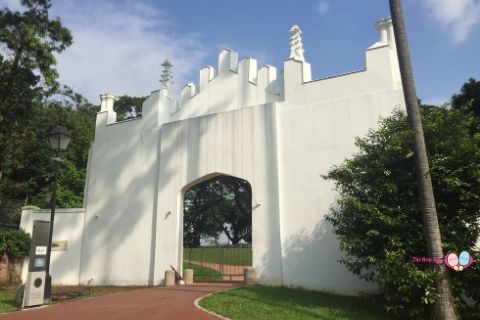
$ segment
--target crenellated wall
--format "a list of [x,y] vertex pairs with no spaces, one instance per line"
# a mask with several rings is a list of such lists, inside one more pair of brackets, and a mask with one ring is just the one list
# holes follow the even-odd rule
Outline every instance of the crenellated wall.
[[379,118],[387,116],[396,108],[405,108],[391,21],[386,19],[377,22],[378,41],[365,51],[365,69],[312,81],[311,66],[304,60],[299,28],[292,28],[295,39],[290,58],[285,60],[283,69],[279,74],[274,66],[258,67],[256,59],[246,58],[239,60],[236,52],[226,49],[220,52],[217,67],[201,67],[198,85],[190,83],[183,87],[178,101],[172,98],[167,88],[152,92],[143,105],[142,118],[117,122],[114,110],[114,97],[110,94],[101,95],[101,110],[97,116],[95,139],[90,150],[85,196],[86,212],[84,222],[80,274],[80,283],[111,284],[121,285],[156,284],[162,283],[165,270],[171,265],[182,269],[183,194],[188,187],[215,175],[226,174],[247,180],[252,187],[253,264],[262,283],[300,286],[354,295],[363,290],[372,290],[376,287],[359,280],[337,262],[341,256],[338,243],[325,219],[337,196],[332,183],[320,178],[333,166],[356,152],[355,139],[377,126]]
[[[125,125],[125,121],[116,124],[116,115],[113,110],[114,96],[110,94],[101,95],[101,109],[97,118],[97,136],[109,135],[102,129],[107,125],[115,124],[120,126],[119,131],[135,131],[158,127],[166,123],[273,102],[284,102],[291,105],[298,105],[337,100],[390,89],[402,89],[392,25],[389,19],[383,19],[376,23],[379,40],[365,51],[365,69],[321,79],[312,80],[311,67],[308,62],[290,58],[285,61],[283,69],[278,76],[275,67],[267,65],[258,69],[256,60],[252,58],[244,58],[238,61],[238,53],[227,48],[219,52],[217,68],[205,66],[199,71],[199,84],[189,83],[183,87],[178,100],[172,98],[168,88],[153,92],[143,105],[143,118],[131,120],[134,124]],[[115,132],[115,128],[109,126],[108,130]]]
[[200,70],[200,80],[198,89],[192,84],[185,86],[182,90],[180,102],[175,110],[170,114],[170,120],[177,121],[199,116],[228,111],[250,106],[280,101],[280,94],[276,88],[276,69],[271,66],[267,66],[257,69],[257,60],[250,58],[244,58],[238,61],[238,54],[232,50],[224,49],[219,53],[219,61],[217,70],[210,66],[206,66]]

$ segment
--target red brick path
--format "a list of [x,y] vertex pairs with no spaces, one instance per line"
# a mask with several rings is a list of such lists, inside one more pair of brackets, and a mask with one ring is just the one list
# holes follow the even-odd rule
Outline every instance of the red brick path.
[[197,284],[189,286],[159,287],[135,290],[91,299],[72,301],[54,305],[5,314],[0,314],[0,319],[23,320],[128,320],[134,319],[147,320],[159,319],[164,320],[218,320],[219,318],[205,312],[194,306],[194,301],[198,298],[213,292],[231,287],[233,284],[223,283]]

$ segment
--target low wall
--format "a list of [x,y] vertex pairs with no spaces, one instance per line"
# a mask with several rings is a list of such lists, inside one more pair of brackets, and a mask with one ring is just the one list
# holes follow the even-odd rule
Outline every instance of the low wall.
[[[82,238],[84,226],[84,220],[86,212],[84,208],[75,208],[73,209],[56,209],[52,241],[54,248],[51,254],[51,258],[50,273],[52,277],[52,285],[79,285],[80,261],[83,240]],[[50,221],[50,209],[41,209],[29,206],[22,208],[22,214],[20,228],[31,234],[33,229],[33,221],[36,220]],[[23,282],[26,281],[28,270],[28,257],[23,262],[21,277]],[[59,246],[55,248],[55,243]]]

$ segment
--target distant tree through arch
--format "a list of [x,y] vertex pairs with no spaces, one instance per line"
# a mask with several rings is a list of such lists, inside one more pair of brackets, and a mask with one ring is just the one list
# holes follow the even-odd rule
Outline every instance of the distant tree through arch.
[[252,196],[251,187],[248,181],[238,178],[224,175],[220,175],[197,184],[186,191],[184,197],[184,218],[183,222],[184,244],[185,247],[198,247],[205,243],[216,243],[224,241],[234,245],[243,244],[251,244],[252,238],[252,211],[251,202]]

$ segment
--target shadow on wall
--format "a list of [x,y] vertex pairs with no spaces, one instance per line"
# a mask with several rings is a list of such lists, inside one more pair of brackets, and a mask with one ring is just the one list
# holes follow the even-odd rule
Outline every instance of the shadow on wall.
[[[84,229],[84,243],[82,253],[81,280],[84,284],[92,279],[96,285],[107,284],[119,284],[123,285],[138,284],[147,284],[149,271],[147,259],[144,254],[150,250],[134,250],[134,244],[139,243],[146,247],[152,241],[148,232],[148,228],[144,228],[142,233],[134,232],[140,225],[151,225],[152,201],[144,201],[152,198],[153,182],[144,178],[155,174],[155,153],[148,152],[149,148],[156,148],[158,131],[136,133],[127,138],[119,139],[115,147],[102,150],[97,146],[97,162],[90,175],[91,180],[89,193],[100,193],[104,190],[110,191],[97,198],[95,206],[93,210],[87,201],[87,216]],[[142,266],[131,270],[132,275],[130,279],[124,277],[125,273],[118,266],[120,257],[129,251],[129,260],[134,261],[142,261]],[[101,174],[96,173],[107,172],[109,166],[115,168],[116,176],[101,180]]]
[[362,280],[348,270],[338,261],[343,255],[339,248],[339,241],[333,233],[331,225],[323,219],[315,227],[311,233],[304,229],[299,232],[289,237],[283,244],[283,257],[284,285],[298,286],[333,293],[349,295],[357,295],[363,292],[374,292],[377,288],[376,284]]
[[[184,236],[176,231],[179,239],[158,242],[157,227],[182,231],[181,217],[175,212],[164,217],[164,212],[174,205],[164,201],[159,202],[159,195],[170,191],[169,186],[177,180],[178,175],[185,172],[187,181],[191,181],[199,177],[201,172],[208,171],[217,164],[218,160],[210,159],[213,163],[199,167],[199,153],[215,154],[219,148],[232,145],[225,136],[222,140],[225,144],[209,143],[208,137],[217,134],[230,124],[218,121],[216,114],[177,122],[163,124],[159,130],[134,132],[129,136],[106,142],[102,140],[95,148],[95,164],[91,173],[90,194],[107,190],[102,196],[95,197],[94,205],[90,207],[87,201],[87,210],[91,217],[86,220],[84,239],[84,250],[82,260],[82,282],[94,279],[96,284],[147,284],[154,285],[158,284],[158,278],[163,278],[163,272],[170,264],[180,269],[181,264],[180,253]],[[170,261],[161,256],[163,252],[171,252],[173,246],[179,261]],[[226,97],[219,104],[231,105],[230,98]],[[233,151],[227,148],[222,153],[235,155]],[[176,190],[170,196],[176,196],[180,190]],[[231,119],[232,127],[235,123],[235,119]],[[100,214],[95,217],[96,211]],[[160,254],[157,260],[155,255]]]

